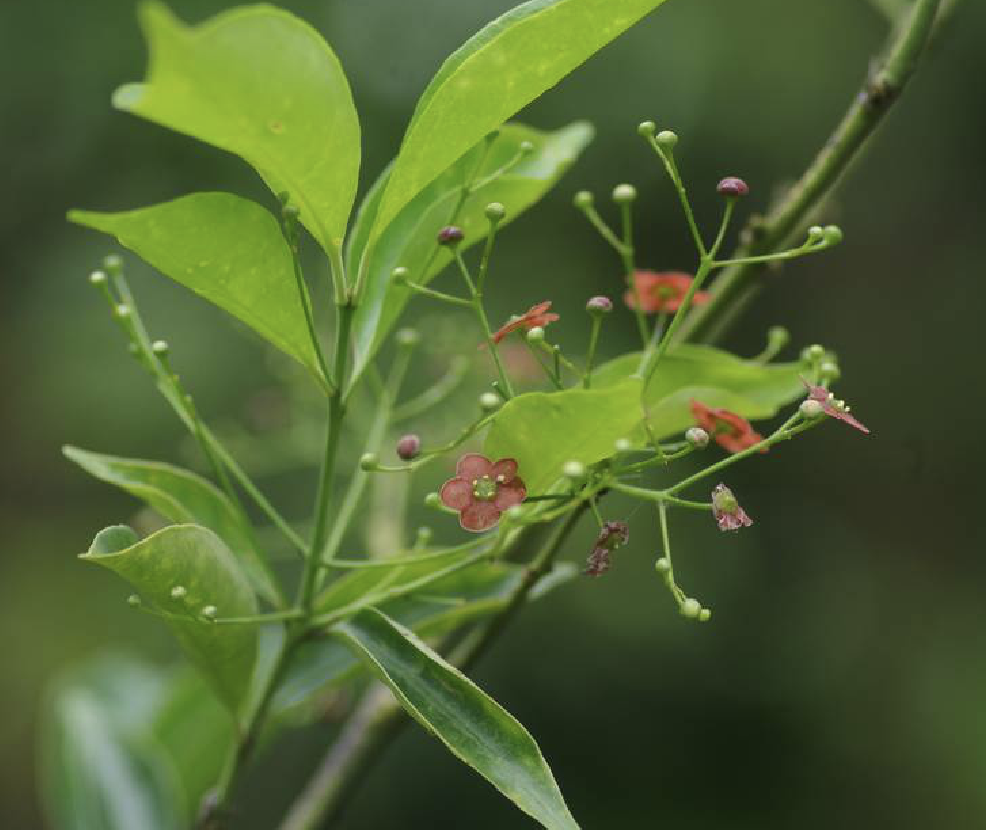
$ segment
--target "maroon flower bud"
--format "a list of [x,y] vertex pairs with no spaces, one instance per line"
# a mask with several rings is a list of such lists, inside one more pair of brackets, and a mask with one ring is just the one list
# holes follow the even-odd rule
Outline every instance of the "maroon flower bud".
[[416,434],[406,434],[399,439],[396,448],[397,455],[404,461],[409,461],[415,458],[419,455],[421,447],[421,438]]
[[717,186],[717,192],[722,195],[735,197],[748,195],[749,188],[745,181],[737,177],[730,176],[722,179]]
[[586,310],[591,314],[609,314],[613,309],[613,304],[612,300],[604,296],[597,296],[590,299],[586,305]]
[[447,226],[440,231],[437,238],[438,244],[446,246],[455,246],[463,240],[464,236],[462,229],[457,226]]

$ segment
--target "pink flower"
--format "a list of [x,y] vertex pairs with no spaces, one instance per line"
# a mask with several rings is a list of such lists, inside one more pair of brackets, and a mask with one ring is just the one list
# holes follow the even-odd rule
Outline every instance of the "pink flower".
[[807,388],[809,393],[807,400],[816,402],[825,414],[849,424],[858,430],[866,434],[870,433],[869,429],[850,414],[848,405],[843,401],[835,399],[834,394],[824,387],[810,384],[802,377],[803,382]]
[[628,528],[626,523],[609,521],[604,524],[594,544],[593,549],[588,557],[584,574],[595,577],[605,573],[610,567],[610,555],[613,550],[627,543],[628,539]]
[[552,305],[551,301],[545,301],[535,305],[521,316],[506,323],[492,335],[493,344],[499,344],[507,335],[521,328],[528,330],[538,327],[542,327],[559,319],[559,315],[549,311]]
[[731,531],[750,526],[753,522],[739,504],[731,490],[720,482],[712,492],[712,504],[713,514],[718,526],[721,531]]
[[523,481],[517,475],[518,464],[514,459],[500,459],[494,463],[480,454],[466,454],[458,460],[456,470],[457,476],[445,482],[440,492],[440,498],[446,506],[460,512],[460,524],[464,529],[474,532],[481,532],[496,525],[502,512],[523,502],[526,497],[526,489]]
[[[633,275],[633,288],[627,291],[624,298],[629,308],[636,309],[639,296],[641,310],[646,313],[675,312],[679,309],[688,291],[693,279],[690,275],[679,272],[655,272],[643,270],[636,270]],[[691,306],[698,306],[707,302],[710,297],[709,292],[697,291],[692,299]]]
[[764,440],[762,436],[754,430],[748,421],[737,414],[725,409],[712,409],[693,399],[690,404],[692,413],[698,425],[725,449],[731,453],[739,452]]

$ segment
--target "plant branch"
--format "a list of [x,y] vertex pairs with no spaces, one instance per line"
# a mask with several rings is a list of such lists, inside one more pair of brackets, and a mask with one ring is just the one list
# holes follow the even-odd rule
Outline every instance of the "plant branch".
[[[783,249],[835,186],[899,97],[915,70],[934,24],[941,0],[915,0],[904,23],[894,31],[878,65],[870,74],[840,123],[808,168],[781,203],[764,218],[749,226],[744,236],[748,239],[739,249],[734,258],[757,256]],[[677,333],[678,341],[712,341],[720,336],[760,290],[764,271],[756,262],[735,265],[723,271],[712,289],[712,297],[706,305],[692,312]]]

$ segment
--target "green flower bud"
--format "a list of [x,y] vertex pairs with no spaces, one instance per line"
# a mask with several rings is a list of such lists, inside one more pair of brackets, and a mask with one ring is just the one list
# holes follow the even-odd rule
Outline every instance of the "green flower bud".
[[173,599],[182,599],[187,596],[187,590],[184,586],[180,585],[176,585],[171,589],[170,594]]
[[359,461],[360,468],[365,471],[372,471],[378,466],[379,460],[377,454],[368,452],[362,455]]
[[593,194],[585,189],[576,193],[573,200],[573,203],[576,208],[585,209],[592,207],[594,200]]
[[660,557],[655,563],[655,569],[662,574],[666,574],[670,572],[671,566],[670,560],[665,557]]
[[632,442],[626,438],[621,438],[616,440],[614,446],[617,453],[626,453],[632,451]]
[[417,529],[416,536],[418,544],[423,546],[430,542],[433,535],[433,529],[427,526],[422,526]]
[[442,505],[441,498],[437,492],[429,492],[424,499],[424,506],[432,508],[441,509]]
[[105,272],[101,270],[95,270],[89,276],[89,280],[90,284],[97,287],[105,284],[107,280],[107,276]]
[[494,392],[487,392],[480,395],[479,402],[480,408],[486,412],[491,412],[499,408],[502,402],[502,398]]
[[574,479],[583,477],[585,474],[585,468],[583,464],[576,460],[571,460],[564,463],[562,470],[564,476]]
[[402,283],[406,281],[409,275],[409,272],[407,268],[402,266],[397,266],[391,273],[391,279],[397,283]]
[[824,236],[825,240],[828,244],[833,245],[840,243],[843,238],[843,231],[837,226],[833,225],[829,225],[824,228]]
[[656,130],[656,126],[655,122],[649,120],[640,123],[637,128],[638,134],[643,137],[648,137],[653,136]]
[[510,521],[515,522],[522,518],[524,514],[524,508],[520,505],[513,505],[502,514],[504,518]]
[[710,620],[712,615],[711,610],[706,608],[702,608],[699,613],[698,618],[699,622],[706,622]]
[[675,132],[668,130],[663,130],[658,133],[655,139],[658,145],[664,149],[671,150],[675,147],[678,141],[678,137]]
[[535,148],[534,144],[528,140],[524,140],[519,146],[519,150],[522,155],[527,155],[533,152]]
[[819,374],[822,381],[831,381],[836,380],[840,377],[841,373],[837,364],[830,360],[825,360],[820,363],[819,368]]
[[699,427],[690,427],[685,434],[686,440],[694,447],[701,449],[707,446],[709,442],[709,435],[707,431]]
[[484,213],[488,221],[494,224],[498,223],[504,219],[506,215],[506,210],[503,204],[496,202],[492,202],[486,206]]
[[543,327],[537,326],[528,330],[525,336],[527,341],[531,343],[536,343],[543,342],[545,338],[545,332]]
[[612,193],[612,199],[617,204],[630,204],[637,198],[637,190],[630,184],[623,183],[615,187]]
[[128,605],[132,607],[138,607],[142,605],[142,601],[139,595],[135,594],[128,595],[127,601]]
[[810,242],[817,243],[822,241],[825,236],[825,231],[820,225],[813,225],[808,230],[808,237]]
[[205,605],[201,610],[201,616],[211,620],[211,619],[215,619],[218,613],[218,608],[214,605]]
[[121,256],[117,254],[110,254],[105,257],[103,261],[104,268],[111,274],[118,274],[122,271],[123,265],[123,261]]
[[420,341],[420,335],[417,330],[410,328],[402,328],[396,332],[395,337],[396,344],[401,347],[411,347],[417,345]]
[[596,296],[587,301],[586,310],[589,314],[601,316],[608,314],[613,310],[613,303],[610,298],[603,296]]
[[702,609],[700,603],[696,600],[692,598],[688,598],[681,604],[681,612],[684,617],[691,619],[695,619],[699,617]]
[[115,309],[115,315],[119,318],[124,319],[129,318],[131,314],[131,310],[129,306],[125,304],[118,304]]
[[807,418],[816,418],[823,414],[824,410],[822,404],[818,401],[810,398],[805,400],[801,403],[799,408],[802,415]]
[[163,340],[157,340],[152,343],[151,349],[153,353],[159,357],[167,357],[170,350],[169,344]]

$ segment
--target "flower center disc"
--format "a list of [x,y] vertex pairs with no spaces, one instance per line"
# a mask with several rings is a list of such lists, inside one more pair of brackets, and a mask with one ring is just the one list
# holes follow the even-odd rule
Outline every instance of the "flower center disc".
[[495,497],[497,493],[497,483],[487,475],[473,481],[473,494],[476,499],[483,501],[492,501]]

